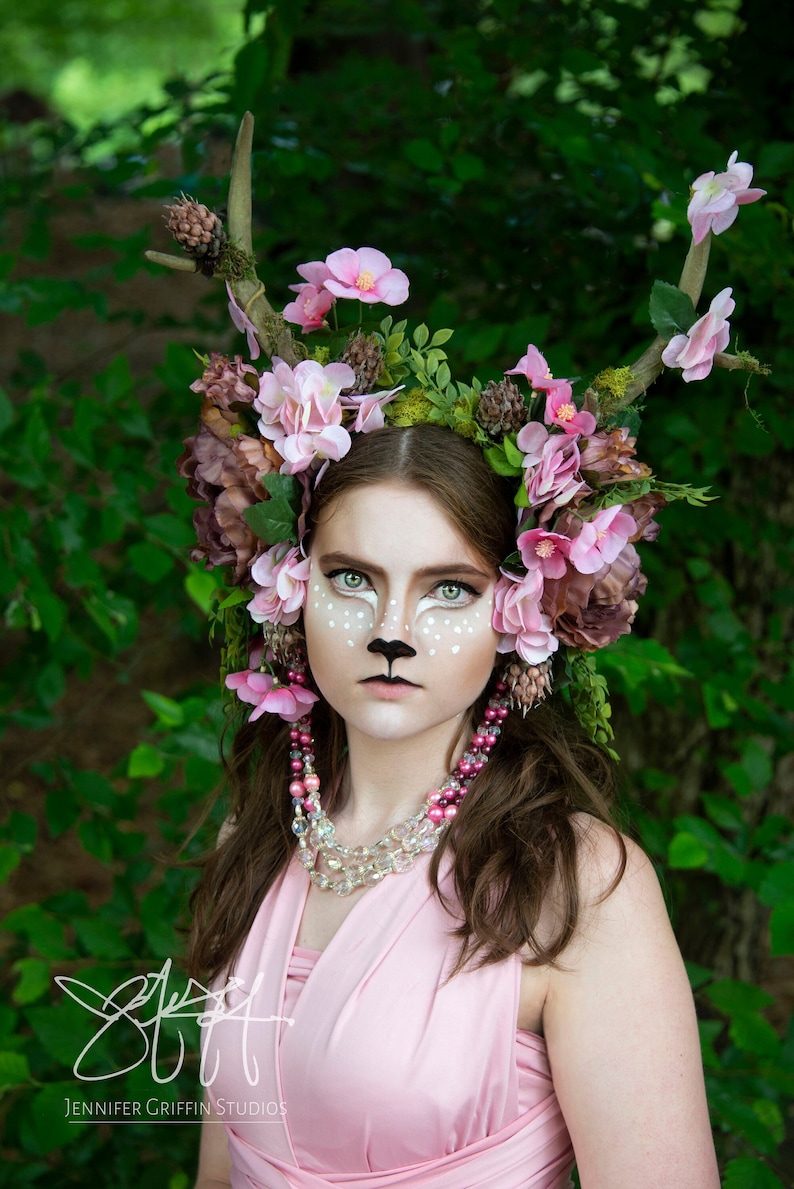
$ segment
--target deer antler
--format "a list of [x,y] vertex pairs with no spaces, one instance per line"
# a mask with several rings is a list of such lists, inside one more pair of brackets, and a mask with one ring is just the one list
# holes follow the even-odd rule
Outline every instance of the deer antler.
[[[253,142],[254,118],[250,112],[245,112],[239,128],[233,156],[228,199],[228,240],[217,217],[191,200],[183,199],[183,204],[190,204],[192,219],[199,219],[200,236],[174,233],[189,255],[179,256],[148,250],[145,255],[150,261],[178,271],[201,271],[227,280],[233,297],[252,324],[261,347],[269,357],[276,355],[291,367],[296,366],[302,356],[286,323],[270,304],[265,295],[265,286],[257,274],[253,253],[252,216],[251,157]],[[214,245],[212,260],[207,241]]]

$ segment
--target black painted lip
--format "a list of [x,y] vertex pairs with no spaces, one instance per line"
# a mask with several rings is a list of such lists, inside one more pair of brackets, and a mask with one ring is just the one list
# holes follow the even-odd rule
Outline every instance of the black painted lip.
[[373,682],[392,684],[404,684],[414,686],[416,684],[398,676],[376,675],[362,680],[362,684]]

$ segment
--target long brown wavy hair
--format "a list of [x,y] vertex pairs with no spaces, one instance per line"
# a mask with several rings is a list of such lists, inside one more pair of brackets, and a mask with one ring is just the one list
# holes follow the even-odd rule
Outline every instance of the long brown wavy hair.
[[[480,965],[499,961],[520,950],[532,965],[554,964],[574,933],[581,909],[576,871],[579,831],[572,817],[581,810],[609,824],[613,787],[612,766],[565,711],[545,703],[527,714],[510,713],[489,764],[478,774],[451,827],[443,832],[429,868],[430,884],[458,922],[453,931],[461,942],[456,972],[471,960]],[[186,961],[193,976],[214,978],[233,964],[265,894],[289,860],[297,843],[291,829],[293,809],[288,792],[288,726],[279,717],[269,715],[238,727],[224,761],[230,798],[229,828],[216,849],[201,860],[202,877],[192,899],[193,921]],[[308,528],[333,512],[337,499],[352,487],[384,481],[401,482],[429,493],[461,534],[494,571],[515,547],[515,512],[512,487],[490,470],[477,446],[445,428],[426,424],[407,428],[388,427],[356,438],[347,457],[329,467],[313,495]],[[338,790],[345,752],[344,724],[322,698],[312,709],[317,769],[323,789]],[[447,853],[452,857],[455,903],[447,903],[439,888],[439,866]],[[556,928],[539,930],[542,908],[553,887]],[[487,687],[471,710],[469,724],[480,720],[489,695]],[[618,834],[622,859],[612,887],[622,875],[626,852]],[[324,801],[326,810],[334,809],[334,791]]]

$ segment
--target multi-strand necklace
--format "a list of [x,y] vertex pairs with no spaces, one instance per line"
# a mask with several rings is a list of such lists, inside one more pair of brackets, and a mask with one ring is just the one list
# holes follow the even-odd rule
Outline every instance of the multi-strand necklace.
[[[455,818],[473,780],[486,764],[501,732],[501,723],[509,711],[506,685],[499,681],[465,753],[440,787],[429,792],[418,812],[390,829],[379,841],[369,846],[347,847],[337,842],[335,828],[320,803],[320,780],[316,773],[314,743],[309,713],[290,728],[290,765],[292,777],[289,787],[295,813],[292,828],[298,840],[299,858],[315,886],[345,897],[358,888],[374,886],[390,873],[399,873],[410,869],[419,854],[434,850],[441,834]],[[318,856],[322,859],[330,875],[317,869]]]

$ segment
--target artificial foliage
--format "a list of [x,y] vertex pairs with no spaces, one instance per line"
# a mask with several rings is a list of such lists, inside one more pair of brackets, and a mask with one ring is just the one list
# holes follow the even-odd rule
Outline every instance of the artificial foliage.
[[[80,1084],[71,1067],[96,1027],[52,977],[75,978],[105,991],[178,957],[193,873],[176,858],[219,776],[218,634],[207,644],[207,615],[245,616],[243,603],[219,605],[219,573],[190,562],[192,506],[174,466],[195,418],[199,351],[239,352],[246,340],[229,325],[223,284],[163,273],[143,260],[146,247],[170,251],[163,212],[181,192],[214,209],[225,205],[226,152],[244,109],[255,111],[253,248],[275,310],[290,302],[295,266],[345,244],[378,243],[412,279],[405,318],[431,327],[417,344],[425,375],[399,403],[405,425],[438,408],[438,368],[494,386],[530,343],[541,343],[554,375],[588,376],[593,359],[611,366],[597,382],[602,401],[624,402],[648,317],[647,295],[655,278],[675,286],[689,230],[683,212],[697,171],[722,168],[734,148],[768,194],[713,243],[707,291],[692,311],[654,306],[655,318],[702,318],[717,295],[732,286],[740,340],[729,345],[772,366],[768,377],[721,373],[702,383],[664,374],[643,403],[642,457],[667,483],[707,488],[716,499],[698,511],[679,501],[665,509],[662,535],[642,560],[650,583],[635,631],[585,663],[594,708],[608,681],[613,714],[593,729],[614,731],[623,771],[625,822],[658,863],[697,999],[715,1134],[727,1189],[779,1189],[793,1180],[788,1108],[794,1090],[791,961],[794,950],[790,747],[793,700],[790,587],[792,391],[792,68],[772,2],[519,1],[248,0],[251,35],[225,81],[172,86],[167,103],[80,135],[53,117],[2,125],[4,222],[0,299],[9,329],[0,413],[3,484],[3,783],[7,807],[0,843],[4,1002],[0,1009],[0,1110],[5,1134],[0,1184],[188,1187],[195,1168],[196,1126],[67,1124],[63,1099],[195,1100],[197,1064],[193,1032],[178,1079],[156,1085],[146,1061],[111,1081]],[[140,1060],[140,1035],[110,1036],[94,1059],[118,1071]],[[396,386],[405,363],[400,311],[383,335],[383,366]],[[212,842],[224,813],[217,804],[181,853],[187,859]],[[174,1023],[163,1038],[161,1076],[174,1069]],[[437,328],[455,325],[454,338],[433,341]]]

